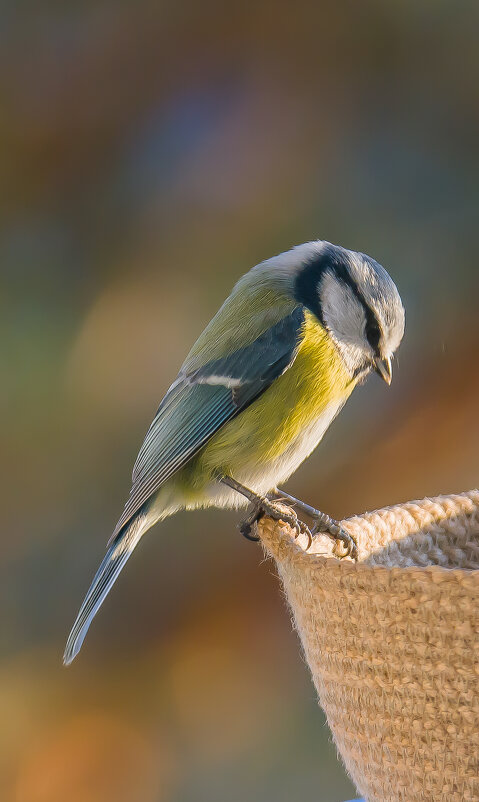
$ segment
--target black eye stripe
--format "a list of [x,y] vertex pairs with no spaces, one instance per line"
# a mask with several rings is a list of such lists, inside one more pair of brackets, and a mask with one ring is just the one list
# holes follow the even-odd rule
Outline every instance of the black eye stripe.
[[375,319],[370,322],[366,322],[365,332],[367,340],[373,349],[377,351],[381,337],[381,332],[378,324]]
[[295,283],[295,298],[317,316],[320,321],[324,326],[324,320],[317,290],[325,271],[330,270],[340,282],[349,287],[355,297],[362,306],[364,311],[366,320],[365,333],[369,343],[377,355],[381,334],[381,330],[375,314],[360,292],[344,262],[339,248],[325,247],[323,251],[310,261],[300,272]]

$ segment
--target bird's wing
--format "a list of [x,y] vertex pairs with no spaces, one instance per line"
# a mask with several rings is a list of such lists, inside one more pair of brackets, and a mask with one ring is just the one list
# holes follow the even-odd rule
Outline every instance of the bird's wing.
[[293,310],[261,334],[251,343],[234,351],[228,355],[213,359],[201,367],[188,373],[188,362],[165,396],[148,431],[133,470],[133,483],[129,498],[112,537],[116,537],[120,531],[162,484],[190,460],[221,427],[243,410],[272,384],[294,361],[304,318],[303,306],[296,306]]

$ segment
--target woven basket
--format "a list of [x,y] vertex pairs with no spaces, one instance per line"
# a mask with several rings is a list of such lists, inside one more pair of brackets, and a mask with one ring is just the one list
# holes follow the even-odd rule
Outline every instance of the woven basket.
[[471,802],[479,798],[479,490],[404,504],[346,520],[343,525],[358,540],[359,563],[333,558],[330,539],[320,536],[306,553],[306,537],[295,538],[287,525],[267,518],[260,522],[259,533],[268,551],[275,558],[317,692],[345,766],[359,791],[371,802]]

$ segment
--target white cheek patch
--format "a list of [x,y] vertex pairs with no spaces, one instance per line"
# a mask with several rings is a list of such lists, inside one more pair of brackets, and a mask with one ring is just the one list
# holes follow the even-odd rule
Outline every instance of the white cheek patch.
[[335,277],[332,272],[328,271],[324,274],[319,288],[320,300],[324,322],[338,341],[355,347],[362,350],[368,347],[364,336],[366,322],[364,308],[355,296],[350,287],[344,284]]

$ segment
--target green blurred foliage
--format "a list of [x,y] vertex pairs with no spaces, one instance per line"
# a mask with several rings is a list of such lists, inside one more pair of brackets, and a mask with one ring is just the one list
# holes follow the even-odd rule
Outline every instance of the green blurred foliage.
[[131,466],[154,410],[190,346],[240,274],[260,260],[307,239],[324,238],[370,253],[388,268],[398,283],[407,310],[407,330],[390,392],[374,378],[356,393],[318,451],[290,482],[291,489],[337,516],[416,497],[466,489],[478,483],[477,281],[479,10],[475,2],[317,2],[237,4],[106,1],[2,5],[0,32],[0,257],[2,480],[0,797],[15,802],[182,802],[297,799],[336,802],[354,795],[332,746],[271,564],[237,534],[235,515],[218,512],[178,515],[149,534],[102,610],[78,660],[67,672],[60,663],[65,637],[128,493]]

